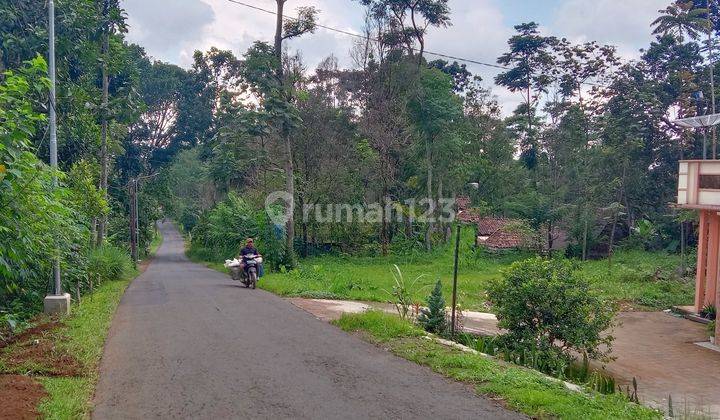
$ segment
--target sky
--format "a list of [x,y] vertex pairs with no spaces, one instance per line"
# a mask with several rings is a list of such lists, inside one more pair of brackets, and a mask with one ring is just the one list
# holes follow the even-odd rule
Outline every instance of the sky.
[[[524,22],[533,21],[539,23],[544,34],[567,38],[576,42],[595,41],[616,46],[620,55],[627,59],[638,58],[640,48],[647,47],[652,39],[650,24],[671,1],[665,0],[450,0],[452,26],[448,28],[431,28],[427,38],[427,50],[492,63],[506,50],[507,40],[513,33],[513,26]],[[128,39],[143,46],[149,55],[156,59],[189,68],[194,50],[206,50],[213,46],[231,50],[239,56],[256,40],[272,41],[275,16],[224,0],[120,0],[128,15],[129,30]],[[351,67],[349,52],[354,42],[351,37],[319,28],[316,32],[289,43],[290,51],[300,51],[308,68],[312,68],[330,54],[336,55],[341,66]],[[285,15],[295,15],[294,10],[300,6],[314,6],[320,10],[319,23],[359,34],[363,25],[364,8],[355,0],[287,0]],[[520,96],[493,85],[492,89],[506,114],[511,112],[521,100]],[[467,64],[470,71],[483,77],[489,87],[498,70],[473,64]],[[272,10],[275,6],[275,0],[242,0],[242,2]]]

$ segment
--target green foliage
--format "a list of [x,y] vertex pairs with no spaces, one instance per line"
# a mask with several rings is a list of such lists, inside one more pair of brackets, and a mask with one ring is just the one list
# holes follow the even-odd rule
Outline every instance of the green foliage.
[[255,209],[237,193],[231,192],[227,198],[201,216],[197,224],[191,231],[191,244],[189,253],[198,258],[208,261],[220,262],[237,256],[244,245],[247,238],[251,237],[256,239],[256,245],[263,256],[266,264],[270,267],[279,267],[283,262],[284,255],[281,236],[277,227],[273,225],[263,211]]
[[[61,257],[65,285],[75,284],[84,277],[85,253],[88,241],[85,220],[75,209],[76,199],[80,193],[75,189],[63,187],[53,188],[53,172],[35,156],[31,141],[39,125],[46,121],[44,116],[34,112],[35,105],[41,101],[48,85],[44,75],[47,69],[41,57],[28,62],[17,72],[6,72],[0,83],[0,311],[19,313],[20,318],[32,315],[33,311],[37,310],[48,287],[51,276],[51,265],[53,254]],[[64,174],[58,173],[59,178],[64,181]]]
[[594,359],[606,360],[610,351],[613,337],[602,333],[612,326],[615,313],[614,307],[591,291],[589,282],[582,277],[569,261],[561,260],[547,260],[536,258],[514,263],[505,271],[502,279],[491,282],[488,288],[488,295],[499,321],[499,327],[509,331],[502,337],[509,348],[537,352],[539,357],[549,360],[559,359],[572,360],[574,354],[582,354]]
[[124,279],[132,272],[132,260],[126,251],[111,245],[104,245],[90,251],[88,258],[88,273],[89,279],[97,284],[108,281]]
[[445,302],[442,292],[442,284],[440,280],[438,280],[432,292],[427,299],[427,308],[423,308],[418,318],[418,323],[428,332],[442,335],[446,332],[447,324]]

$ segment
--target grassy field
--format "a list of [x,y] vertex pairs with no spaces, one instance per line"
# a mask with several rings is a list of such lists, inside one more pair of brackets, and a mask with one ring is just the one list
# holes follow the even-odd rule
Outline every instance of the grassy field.
[[[325,256],[302,260],[297,270],[268,273],[260,283],[260,287],[284,296],[292,296],[373,301],[388,301],[395,282],[393,277],[394,265],[398,266],[403,274],[406,284],[412,284],[413,297],[419,302],[423,302],[438,278],[442,281],[446,298],[451,290],[453,263],[451,250],[446,249],[427,254],[380,257],[343,257]],[[692,303],[694,286],[691,280],[680,280],[674,273],[679,264],[679,257],[660,252],[648,252],[632,250],[620,250],[615,255],[610,266],[607,260],[578,262],[578,267],[602,295],[622,303],[624,308],[645,309],[665,309],[673,305]],[[515,261],[526,258],[529,254],[515,253],[500,255],[474,251],[468,248],[462,251],[458,279],[458,294],[460,306],[470,310],[486,310],[484,290],[488,280],[500,276],[503,269]],[[218,269],[220,265],[215,264],[211,267]]]
[[344,330],[350,332],[363,332],[362,337],[378,344],[399,356],[425,366],[445,376],[474,385],[478,393],[500,397],[511,408],[524,413],[533,418],[596,419],[659,419],[663,416],[659,412],[628,402],[621,394],[603,395],[593,392],[581,393],[568,390],[563,384],[552,380],[535,371],[503,363],[491,358],[460,351],[421,337],[424,333],[413,325],[394,316],[376,312],[368,312],[358,315],[346,315],[334,323]]

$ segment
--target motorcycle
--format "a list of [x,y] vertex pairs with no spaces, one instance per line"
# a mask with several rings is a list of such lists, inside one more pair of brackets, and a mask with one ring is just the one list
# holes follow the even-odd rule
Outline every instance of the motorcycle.
[[[242,262],[236,259],[232,260],[226,260],[225,265],[230,270],[232,279],[236,281],[240,281],[247,288],[255,289],[256,287],[259,276],[260,266],[263,261],[261,256],[257,255],[246,255],[242,257]],[[245,269],[242,268],[244,265]]]
[[243,261],[245,268],[243,275],[242,281],[246,288],[250,288],[255,289],[257,284],[258,278],[258,270],[259,266],[262,262],[262,257],[258,255],[252,255],[251,254],[243,256]]

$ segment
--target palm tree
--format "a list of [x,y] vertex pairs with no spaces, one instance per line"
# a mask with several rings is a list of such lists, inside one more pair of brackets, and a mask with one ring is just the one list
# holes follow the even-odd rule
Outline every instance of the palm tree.
[[653,34],[658,35],[672,34],[678,36],[681,42],[684,41],[684,34],[693,40],[697,40],[706,31],[707,22],[705,18],[707,11],[706,9],[694,8],[694,3],[691,1],[673,3],[664,10],[660,10],[661,15],[650,25],[655,27]]

